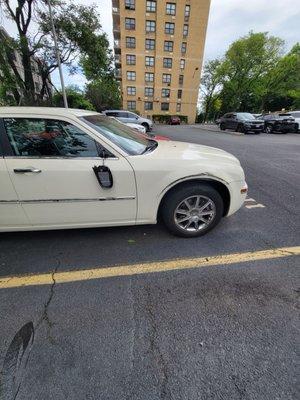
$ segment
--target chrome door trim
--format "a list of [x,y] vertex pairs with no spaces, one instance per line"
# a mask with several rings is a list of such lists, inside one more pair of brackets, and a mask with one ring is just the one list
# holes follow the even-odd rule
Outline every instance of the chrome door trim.
[[106,197],[100,198],[80,199],[76,198],[72,199],[43,199],[21,200],[0,200],[0,204],[22,204],[51,203],[62,203],[83,202],[88,202],[109,201],[130,200],[134,200],[137,198],[134,196],[126,196],[122,197]]

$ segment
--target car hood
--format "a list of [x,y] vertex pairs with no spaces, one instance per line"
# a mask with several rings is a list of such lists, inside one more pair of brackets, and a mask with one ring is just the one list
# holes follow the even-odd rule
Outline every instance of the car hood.
[[166,160],[176,160],[184,162],[199,161],[212,161],[221,163],[240,164],[239,160],[231,154],[223,150],[216,148],[203,145],[196,144],[183,142],[173,141],[159,141],[157,148],[153,151],[148,154],[155,158],[162,158]]

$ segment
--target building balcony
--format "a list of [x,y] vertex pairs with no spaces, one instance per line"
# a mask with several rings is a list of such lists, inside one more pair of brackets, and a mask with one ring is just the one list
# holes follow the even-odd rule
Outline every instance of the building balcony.
[[118,80],[122,80],[122,72],[120,68],[119,68],[115,70],[115,78]]
[[115,54],[121,54],[121,43],[119,39],[115,40],[114,41],[114,50]]
[[121,54],[116,54],[115,57],[115,62],[116,68],[120,68],[121,64]]
[[115,8],[120,8],[120,1],[118,0],[112,0],[112,7]]

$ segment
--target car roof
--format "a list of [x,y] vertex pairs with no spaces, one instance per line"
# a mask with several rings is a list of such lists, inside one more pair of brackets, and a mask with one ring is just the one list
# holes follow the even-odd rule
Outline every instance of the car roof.
[[0,107],[0,114],[9,114],[13,115],[24,114],[39,114],[43,115],[47,114],[50,116],[60,116],[58,115],[65,116],[83,116],[100,114],[94,111],[79,109],[52,107],[30,107],[20,106],[16,107],[12,106],[13,107]]

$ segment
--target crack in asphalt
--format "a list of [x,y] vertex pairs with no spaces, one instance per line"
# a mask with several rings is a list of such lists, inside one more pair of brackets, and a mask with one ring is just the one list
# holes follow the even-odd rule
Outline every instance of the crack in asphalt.
[[171,399],[173,397],[168,387],[169,382],[169,378],[167,364],[162,353],[158,343],[158,329],[153,308],[153,304],[150,289],[146,287],[147,299],[147,306],[148,304],[147,310],[150,318],[150,322],[152,330],[150,337],[150,348],[153,355],[155,356],[157,365],[158,365],[161,378],[160,393],[160,400]]
[[51,330],[54,324],[50,319],[48,312],[51,303],[53,299],[56,283],[55,275],[57,272],[60,265],[60,261],[58,259],[58,263],[56,267],[52,272],[51,275],[52,283],[50,289],[49,295],[43,309],[42,315],[38,322],[37,321],[36,330],[38,330],[41,326],[44,321],[45,321],[47,325],[47,337],[50,343],[54,345],[56,343],[54,339],[51,335]]

